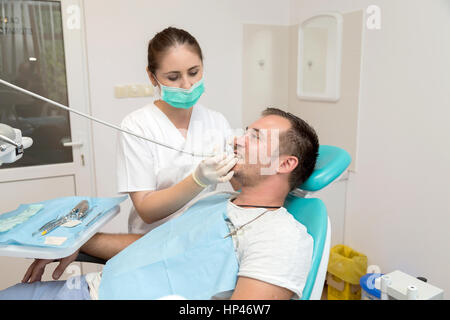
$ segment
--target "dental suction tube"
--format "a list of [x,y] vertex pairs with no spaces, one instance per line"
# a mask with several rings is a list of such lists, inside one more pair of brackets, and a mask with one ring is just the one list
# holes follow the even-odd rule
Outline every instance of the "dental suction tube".
[[72,112],[86,118],[117,130],[134,136],[156,144],[176,151],[198,157],[210,157],[215,156],[212,154],[199,154],[178,149],[164,143],[150,139],[144,136],[137,134],[125,129],[120,128],[120,127],[106,122],[76,110],[44,97],[17,86],[1,79],[0,78],[0,83],[5,85],[13,89],[43,101],[70,112]]

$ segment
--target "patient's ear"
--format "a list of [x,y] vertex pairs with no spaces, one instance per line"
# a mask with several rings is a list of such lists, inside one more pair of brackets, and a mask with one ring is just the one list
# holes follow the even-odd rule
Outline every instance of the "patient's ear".
[[280,156],[280,161],[278,171],[280,173],[289,173],[293,171],[297,166],[299,162],[297,157],[293,156]]

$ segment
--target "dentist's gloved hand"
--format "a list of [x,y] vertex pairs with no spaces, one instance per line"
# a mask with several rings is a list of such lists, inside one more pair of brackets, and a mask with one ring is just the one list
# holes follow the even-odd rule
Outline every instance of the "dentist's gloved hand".
[[233,154],[228,155],[224,154],[220,154],[220,155],[203,160],[199,164],[192,174],[193,178],[200,186],[205,187],[211,184],[223,183],[229,181],[232,177],[235,171],[229,171],[234,167],[238,160]]
[[225,152],[228,154],[234,154],[235,146],[235,141],[237,137],[236,135],[231,135],[227,137],[225,141]]

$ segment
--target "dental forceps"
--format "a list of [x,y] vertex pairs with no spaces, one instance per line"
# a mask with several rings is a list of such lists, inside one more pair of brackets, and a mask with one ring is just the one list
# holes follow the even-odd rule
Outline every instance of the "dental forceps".
[[88,201],[84,200],[79,203],[67,214],[62,217],[58,217],[49,221],[44,225],[37,231],[32,234],[32,237],[39,233],[43,235],[47,234],[53,230],[71,220],[81,220],[85,218],[92,210],[95,206],[89,209]]

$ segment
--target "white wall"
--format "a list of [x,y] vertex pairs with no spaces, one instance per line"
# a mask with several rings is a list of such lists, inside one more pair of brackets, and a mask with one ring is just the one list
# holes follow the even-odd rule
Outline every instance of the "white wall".
[[425,1],[421,0],[362,0],[358,1],[346,0],[337,1],[329,0],[291,0],[290,23],[295,25],[313,13],[324,10],[335,10],[343,12],[365,9],[370,5],[378,5],[381,9],[381,30],[366,30],[363,48],[357,154],[358,159],[357,172],[350,174],[348,185],[345,232],[345,244],[368,255],[369,264],[378,264],[384,273],[398,269],[415,276],[426,276],[430,283],[450,292],[450,256],[448,248],[450,241],[449,229],[450,225],[450,128],[449,124],[450,116],[450,1],[444,0]]
[[290,27],[289,83],[289,111],[305,120],[314,127],[320,139],[321,145],[334,145],[345,149],[351,156],[353,160],[349,167],[350,170],[354,170],[358,164],[356,151],[357,143],[357,134],[358,110],[360,95],[361,56],[363,32],[363,11],[359,10],[342,14],[343,25],[341,70],[340,77],[340,99],[336,101],[319,101],[299,99],[297,95],[298,60],[298,49],[299,45],[298,36],[299,22]]
[[288,103],[288,91],[289,87],[288,82],[289,56],[289,26],[284,26],[244,24],[242,79],[243,100],[242,111],[242,123],[245,128],[261,116],[261,112],[269,106],[274,106],[287,109]]
[[[119,0],[84,1],[91,107],[93,116],[117,124],[129,113],[149,102],[149,98],[117,99],[113,98],[113,87],[120,84],[147,83],[148,79],[145,71],[148,41],[159,31],[169,26],[173,26],[185,29],[195,36],[201,45],[204,55],[206,90],[200,102],[208,107],[222,112],[234,128],[242,128],[242,44],[244,23],[283,25],[287,25],[289,21],[289,0],[276,1],[266,0],[230,0],[224,1],[192,0],[157,1],[139,0],[127,1]],[[94,124],[93,132],[97,189],[97,196],[112,196],[116,195],[115,154],[116,131]],[[126,231],[127,218],[131,200],[122,205],[122,213],[104,229],[108,231]]]
[[[345,144],[335,143],[346,134],[336,135],[336,128],[327,124],[333,123],[337,118],[341,121],[347,118],[335,112],[328,117],[328,122],[324,121],[323,113],[316,107],[308,114],[303,108],[299,108],[296,98],[296,69],[297,63],[295,58],[297,45],[296,32],[298,26],[281,26],[245,24],[244,29],[243,68],[243,104],[242,113],[243,125],[247,126],[260,117],[262,111],[271,105],[298,115],[314,126],[319,135],[322,142],[329,138],[326,144],[337,145],[347,149]],[[314,195],[324,201],[330,218],[332,233],[331,241],[332,245],[339,244],[344,241],[345,207],[347,180],[337,182]],[[348,99],[339,105],[339,108],[346,107],[347,113],[352,113],[352,109],[357,109],[359,86],[348,86],[346,80],[344,88],[346,88],[345,93],[356,99]],[[347,135],[356,136],[356,120],[347,119],[347,123],[353,121],[352,128],[346,131]],[[311,114],[319,113],[320,117],[314,118]],[[347,106],[352,100],[355,105]],[[337,109],[334,105],[327,107]],[[320,132],[320,128],[327,129]],[[351,74],[345,78],[351,78]],[[352,94],[354,90],[357,94]],[[264,64],[260,65],[261,60]]]

